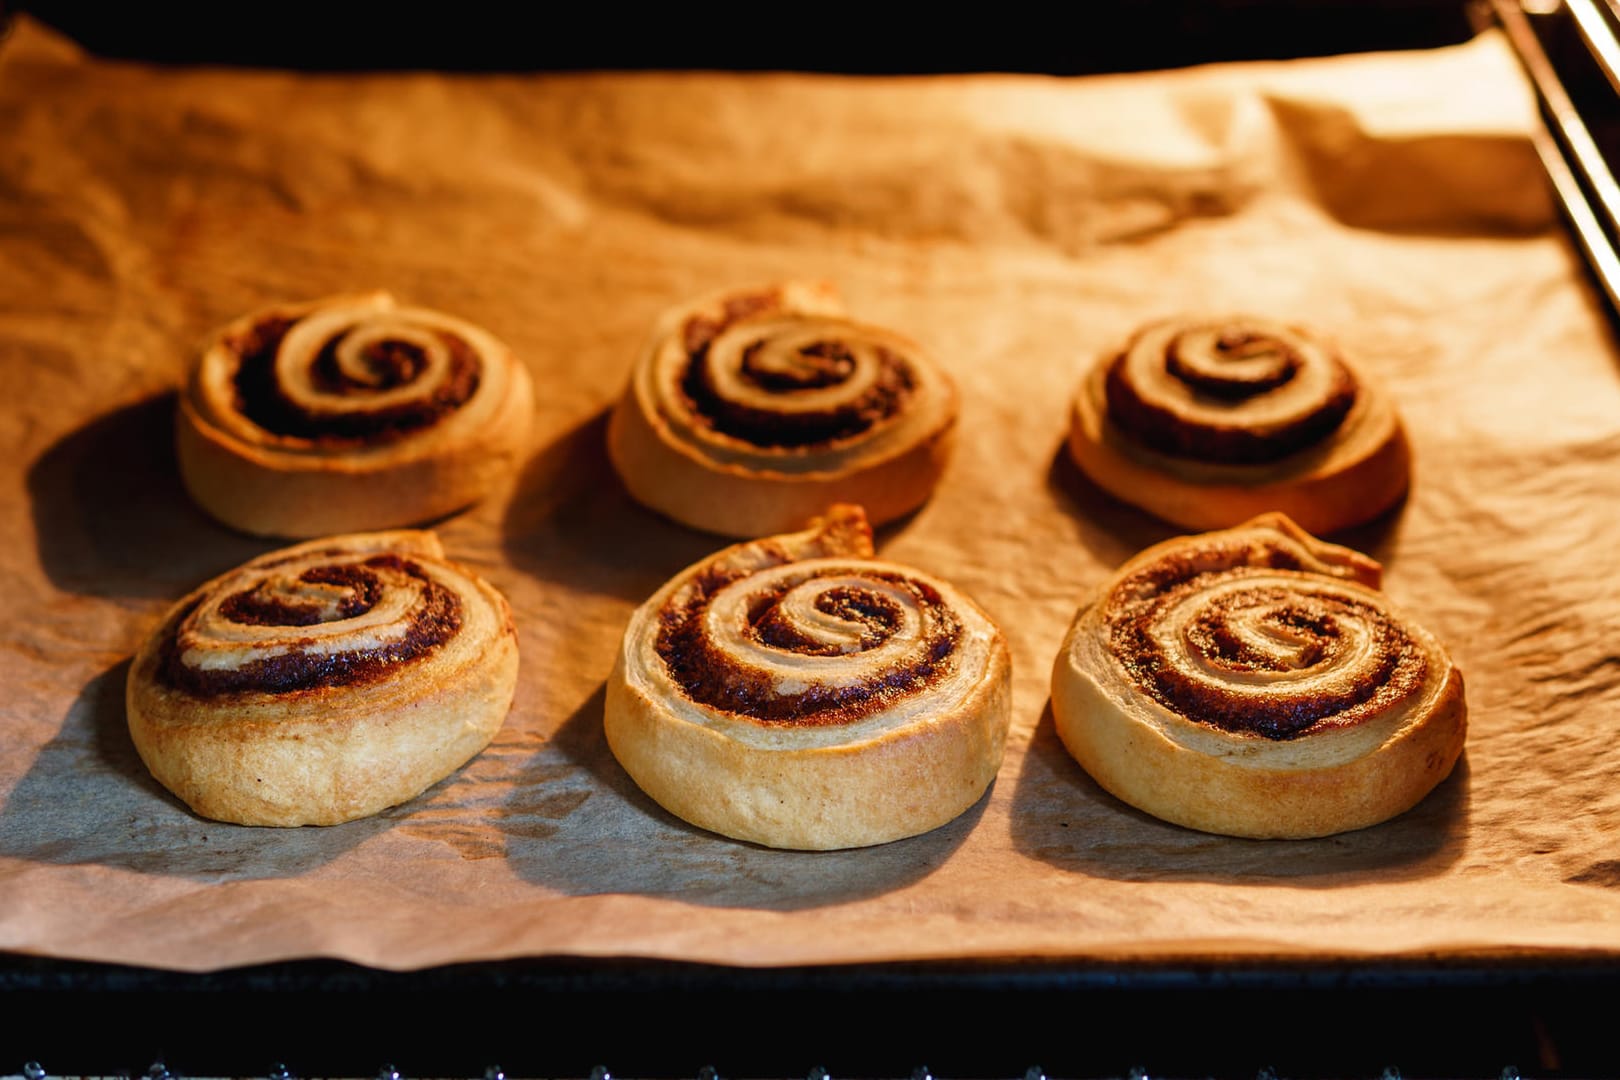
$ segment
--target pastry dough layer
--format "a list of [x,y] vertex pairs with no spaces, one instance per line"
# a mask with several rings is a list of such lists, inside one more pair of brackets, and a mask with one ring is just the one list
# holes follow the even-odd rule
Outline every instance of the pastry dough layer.
[[209,513],[234,528],[257,535],[311,537],[420,523],[453,512],[483,497],[517,465],[527,445],[534,404],[530,376],[504,345],[478,326],[437,312],[400,306],[387,293],[368,293],[267,308],[244,317],[217,332],[206,345],[180,397],[177,443],[182,477],[193,498]]
[[[780,848],[827,849],[873,845],[925,832],[956,818],[982,796],[1000,765],[1010,713],[1010,652],[996,625],[960,591],[910,568],[873,559],[870,532],[859,508],[837,507],[808,531],[733,546],[679,573],[633,615],[607,687],[605,726],[610,748],[632,778],[655,800],[682,819],[723,835]],[[706,672],[681,671],[668,639],[685,618],[704,634]],[[705,702],[693,679],[741,688],[722,708]],[[760,629],[779,617],[793,624],[792,632]]]
[[283,826],[339,824],[407,801],[458,768],[488,745],[512,704],[518,665],[516,634],[506,600],[490,584],[448,560],[431,532],[402,531],[325,538],[266,554],[207,583],[172,607],[132,661],[126,692],[128,724],[135,746],[154,777],[200,815],[238,824]]
[[1052,692],[1056,728],[1070,754],[1111,794],[1157,817],[1203,831],[1260,838],[1321,836],[1375,824],[1411,808],[1450,773],[1463,747],[1467,715],[1461,676],[1433,635],[1395,611],[1379,591],[1380,566],[1363,555],[1313,538],[1283,515],[1265,515],[1235,529],[1166,541],[1129,560],[1078,613],[1054,665]]
[[1102,489],[1171,523],[1194,529],[1227,528],[1269,511],[1283,512],[1312,533],[1331,533],[1374,518],[1400,501],[1409,485],[1410,450],[1401,422],[1387,394],[1349,366],[1320,335],[1267,320],[1241,316],[1226,319],[1172,320],[1144,327],[1118,356],[1106,358],[1089,373],[1075,398],[1068,448],[1080,468]]
[[846,319],[834,288],[823,282],[792,282],[715,294],[668,312],[659,319],[632,371],[630,383],[609,422],[609,453],[630,494],[639,502],[687,525],[728,536],[752,537],[794,530],[836,500],[861,504],[875,524],[913,511],[927,499],[945,467],[954,434],[957,404],[955,387],[915,343],[894,332]]

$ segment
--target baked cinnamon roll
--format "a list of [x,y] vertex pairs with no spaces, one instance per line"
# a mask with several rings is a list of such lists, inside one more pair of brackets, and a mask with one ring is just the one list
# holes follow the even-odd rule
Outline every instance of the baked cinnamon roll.
[[326,538],[266,554],[203,585],[172,608],[132,661],[126,692],[128,725],[135,746],[154,777],[201,816],[239,824],[286,826],[343,823],[406,801],[453,772],[485,747],[500,727],[514,697],[518,661],[517,640],[508,605],[500,593],[473,573],[447,560],[434,533],[403,531]]
[[1284,516],[1272,513],[1226,531],[1179,538],[1148,549],[1125,564],[1079,612],[1054,666],[1052,700],[1057,731],[1070,752],[1102,786],[1123,801],[1165,820],[1208,832],[1249,837],[1317,837],[1379,823],[1413,806],[1450,773],[1463,747],[1467,719],[1462,678],[1435,637],[1394,609],[1379,590],[1381,566],[1355,551],[1317,540]]
[[959,816],[980,798],[999,768],[1010,714],[1010,652],[996,625],[973,602],[952,587],[915,569],[874,559],[869,528],[859,507],[836,506],[807,531],[736,545],[680,572],[633,615],[607,688],[604,726],[611,750],[638,785],[673,814],[713,832],[778,848],[831,849],[877,844],[928,831]]
[[530,376],[504,345],[482,328],[441,313],[398,305],[384,292],[273,307],[247,316],[219,331],[206,346],[181,395],[177,433],[181,476],[194,499],[208,512],[233,528],[259,535],[309,537],[419,523],[450,513],[480,499],[516,467],[526,447],[534,407]]
[[1074,460],[1099,487],[1174,524],[1197,529],[1227,528],[1266,511],[1284,512],[1313,533],[1329,533],[1372,519],[1398,502],[1407,490],[1411,451],[1390,398],[1350,366],[1331,342],[1308,330],[1247,316],[1210,320],[1172,320],[1145,327],[1119,353],[1096,365],[1076,396],[1069,445]]
[[957,412],[955,387],[915,343],[894,332],[847,320],[833,288],[823,282],[795,282],[724,293],[673,310],[661,317],[633,369],[629,386],[609,422],[609,451],[617,470],[634,499],[686,525],[729,536],[751,537],[794,530],[835,500],[860,503],[876,525],[914,510],[927,499],[947,463]]

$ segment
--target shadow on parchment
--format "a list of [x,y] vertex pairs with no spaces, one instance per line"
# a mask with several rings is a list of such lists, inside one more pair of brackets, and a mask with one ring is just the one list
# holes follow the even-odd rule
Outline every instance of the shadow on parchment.
[[1116,567],[1144,548],[1180,534],[1181,530],[1115,498],[1096,485],[1076,464],[1064,440],[1058,444],[1048,469],[1047,486],[1058,498],[1059,506],[1080,526],[1082,542],[1102,566]]
[[234,533],[208,518],[189,498],[179,478],[174,449],[175,394],[169,393],[112,411],[71,432],[44,451],[28,468],[27,479],[40,562],[53,585],[62,590],[97,596],[163,597],[176,599],[205,580],[275,545]]
[[[790,910],[844,902],[878,894],[930,874],[960,844],[982,812],[985,798],[955,822],[923,836],[851,852],[785,852],[721,837],[678,820],[643,794],[612,756],[602,730],[605,689],[600,686],[548,738],[525,745],[526,759],[505,767],[511,794],[492,811],[509,866],[522,879],[572,895],[623,893],[675,899],[699,905]],[[606,452],[607,408],[555,439],[526,465],[503,521],[503,543],[510,562],[539,578],[639,605],[682,568],[736,541],[681,526],[635,503],[621,483]],[[879,533],[885,539],[911,520],[910,515]],[[517,733],[511,747],[528,736]]]
[[[605,409],[560,436],[525,465],[502,523],[504,552],[515,566],[539,578],[640,605],[680,569],[739,541],[678,524],[635,502],[622,484],[606,452],[606,432],[610,409]],[[920,508],[875,529],[875,541],[880,549],[917,518]]]
[[1411,489],[1409,489],[1394,506],[1370,521],[1330,534],[1328,538],[1334,542],[1371,556],[1387,569],[1393,564],[1401,530],[1406,518],[1405,511],[1411,497]]
[[1126,881],[1192,881],[1231,884],[1273,884],[1312,888],[1341,886],[1361,876],[1378,883],[1435,877],[1461,856],[1468,835],[1469,773],[1465,754],[1445,781],[1413,809],[1380,825],[1315,840],[1249,840],[1206,834],[1163,822],[1120,801],[1102,789],[1068,753],[1056,732],[1051,705],[1048,701],[1026,756],[1013,796],[1013,843],[1021,853],[1060,869],[1095,877]]
[[606,453],[607,408],[555,439],[525,465],[502,522],[504,552],[514,566],[541,579],[640,604],[678,570],[731,542],[678,525],[637,504],[624,488]]
[[[425,843],[465,860],[507,859],[519,876],[572,895],[627,891],[720,906],[788,910],[872,895],[931,873],[966,836],[984,804],[930,835],[860,852],[788,854],[721,838],[680,822],[647,799],[612,758],[601,730],[604,693],[599,687],[550,738],[508,727],[483,754],[414,800],[358,821],[322,828],[276,829],[230,825],[198,817],[151,778],[128,736],[123,696],[130,664],[126,659],[85,684],[53,736],[0,806],[0,857],[61,865],[100,865],[148,874],[211,881],[299,877],[386,833],[409,845]],[[192,504],[178,479],[173,456],[174,396],[164,395],[101,417],[49,447],[28,472],[42,559],[54,584],[94,595],[176,598],[213,575],[275,546],[220,527]],[[667,522],[629,499],[606,458],[605,411],[562,436],[528,465],[504,519],[506,551],[515,565],[539,577],[640,602],[680,568],[730,542]]]
[[130,662],[126,659],[89,681],[70,708],[58,733],[46,744],[0,808],[0,857],[64,865],[102,865],[148,874],[212,881],[294,877],[325,864],[392,825],[384,816],[331,827],[292,829],[252,828],[210,821],[195,815],[150,776],[128,735],[124,697]]
[[[1116,567],[1147,547],[1173,537],[1195,532],[1161,520],[1116,498],[1096,485],[1075,463],[1065,442],[1057,447],[1048,471],[1048,487],[1060,497],[1064,508],[1082,525],[1085,546],[1105,565]],[[1375,519],[1323,537],[1371,556],[1387,566],[1393,554],[1409,494]]]
[[669,899],[702,906],[789,911],[843,903],[880,895],[919,880],[938,868],[967,837],[983,813],[988,794],[955,821],[923,835],[869,848],[827,852],[780,851],[718,836],[679,820],[645,796],[618,764],[607,745],[602,723],[606,687],[598,687],[521,769],[510,803],[496,812],[506,838],[508,867],[524,880],[572,895],[621,893]]
[[483,754],[415,799],[355,822],[316,828],[253,828],[205,820],[190,811],[151,777],[128,736],[124,698],[130,663],[126,659],[86,683],[54,735],[0,806],[0,857],[38,863],[105,866],[145,874],[215,882],[299,877],[384,834],[394,832],[408,859],[431,844],[466,861],[503,857],[518,877],[569,895],[631,893],[715,906],[791,910],[873,896],[924,876],[939,866],[972,829],[985,799],[955,822],[922,837],[855,852],[801,853],[775,851],[718,837],[677,820],[645,797],[612,757],[601,728],[605,690],[599,686],[549,740],[539,734],[506,729]]

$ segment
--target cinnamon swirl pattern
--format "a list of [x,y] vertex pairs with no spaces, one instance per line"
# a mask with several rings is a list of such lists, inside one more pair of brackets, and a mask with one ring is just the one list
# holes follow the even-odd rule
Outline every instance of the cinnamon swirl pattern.
[[954,386],[916,344],[891,331],[845,319],[835,290],[824,282],[794,282],[724,293],[676,309],[661,317],[632,372],[630,383],[609,424],[609,455],[633,498],[684,524],[725,535],[751,537],[794,530],[835,500],[863,504],[874,524],[892,520],[922,505],[934,488],[949,455],[958,405]]
[[1450,773],[1462,749],[1467,721],[1462,678],[1434,637],[1395,610],[1379,590],[1380,565],[1354,551],[1317,540],[1283,515],[1271,513],[1230,530],[1170,540],[1134,557],[1080,610],[1055,664],[1052,694],[1056,729],[1069,751],[1103,787],[1127,803],[1165,820],[1204,831],[1250,837],[1313,837],[1374,825],[1413,806]]
[[1076,396],[1069,446],[1076,463],[1104,490],[1175,524],[1200,529],[1229,527],[1267,510],[1283,512],[1314,533],[1332,532],[1373,518],[1397,503],[1407,490],[1411,456],[1403,429],[1389,398],[1352,369],[1330,342],[1308,330],[1244,316],[1218,320],[1172,320],[1145,327],[1121,352],[1097,365]]
[[491,585],[449,560],[432,532],[400,531],[325,538],[264,555],[203,585],[172,608],[132,661],[126,692],[128,724],[134,744],[154,777],[200,815],[237,824],[286,826],[337,823],[369,815],[411,799],[482,751],[500,727],[514,697],[518,661],[516,636],[507,602]]
[[260,535],[307,537],[412,524],[442,516],[476,501],[514,469],[527,444],[534,403],[530,376],[502,343],[471,323],[425,309],[401,307],[385,292],[275,307],[246,316],[217,333],[205,348],[181,396],[177,434],[181,476],[194,499],[209,513],[234,528]]
[[628,774],[656,801],[684,820],[723,835],[779,848],[830,849],[878,844],[928,831],[957,817],[982,797],[1000,765],[1010,713],[1010,652],[998,628],[972,601],[947,584],[911,568],[874,559],[869,525],[859,507],[836,506],[807,531],[736,545],[682,571],[633,615],[606,691],[605,728],[609,746]]

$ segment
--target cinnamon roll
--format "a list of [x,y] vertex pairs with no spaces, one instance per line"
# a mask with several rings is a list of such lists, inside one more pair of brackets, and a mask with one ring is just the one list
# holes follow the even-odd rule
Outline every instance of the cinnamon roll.
[[869,527],[859,507],[835,506],[807,531],[735,545],[680,572],[633,615],[607,686],[605,726],[609,746],[628,774],[657,802],[684,820],[723,835],[778,848],[831,849],[878,844],[928,831],[959,816],[979,799],[999,769],[1010,713],[1010,652],[998,628],[973,602],[949,585],[911,568],[874,559]]
[[729,536],[752,537],[794,530],[835,500],[860,503],[877,525],[914,510],[927,499],[947,463],[957,412],[955,387],[916,344],[891,331],[845,319],[835,290],[825,282],[794,282],[719,294],[668,312],[660,319],[632,371],[630,383],[609,423],[609,455],[633,498],[686,525]]
[[1236,317],[1211,320],[1170,320],[1145,327],[1118,354],[1098,363],[1081,387],[1074,404],[1069,449],[1081,469],[1105,491],[1177,525],[1198,529],[1225,528],[1267,511],[1282,511],[1313,533],[1329,533],[1372,519],[1398,502],[1407,490],[1411,451],[1390,398],[1351,367],[1332,343],[1310,331],[1259,318]]
[[432,532],[402,531],[326,538],[266,554],[201,586],[172,608],[132,661],[126,692],[128,726],[135,746],[154,777],[201,816],[239,824],[285,826],[343,823],[406,801],[454,771],[486,747],[502,723],[514,696],[518,661],[517,639],[508,605],[500,593],[473,573],[447,560]]
[[1122,800],[1162,819],[1199,830],[1246,837],[1317,837],[1379,823],[1413,806],[1450,773],[1463,747],[1467,716],[1462,677],[1433,636],[1395,610],[1379,590],[1381,566],[1358,552],[1317,540],[1283,515],[1271,513],[1227,531],[1174,539],[1146,550],[1126,563],[1079,612],[1054,666],[1052,702],[1057,731],[1070,752],[1103,787]]
[[229,526],[258,535],[305,537],[414,524],[445,515],[480,499],[516,466],[527,444],[533,408],[530,376],[505,346],[482,328],[438,312],[399,306],[384,292],[272,307],[237,320],[209,340],[181,395],[177,428],[179,462],[184,483],[199,506]]

